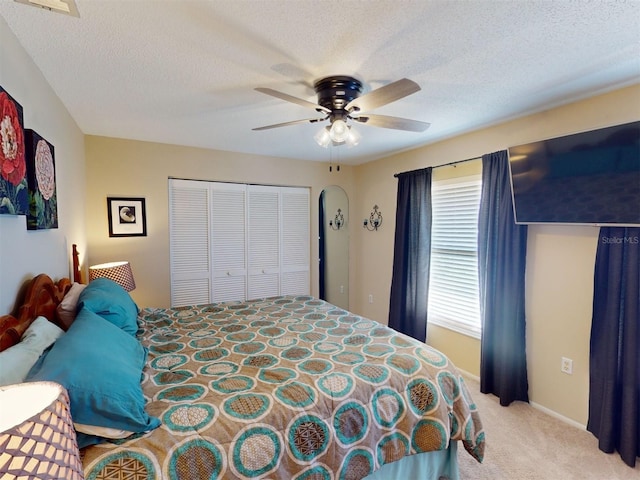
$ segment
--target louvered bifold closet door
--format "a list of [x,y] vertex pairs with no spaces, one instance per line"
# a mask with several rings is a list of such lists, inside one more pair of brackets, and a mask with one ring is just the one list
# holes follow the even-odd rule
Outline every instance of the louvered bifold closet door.
[[249,299],[261,298],[279,295],[280,265],[280,189],[276,187],[250,185],[248,189],[248,277],[247,291]]
[[310,221],[309,188],[282,188],[282,238],[281,242],[282,256],[281,286],[280,290],[282,295],[308,295],[310,291]]
[[229,183],[212,183],[212,212],[211,251],[213,274],[213,282],[211,298],[211,302],[230,301],[242,301],[246,299],[247,266],[246,261],[246,203],[247,199],[246,190],[246,185]]
[[171,287],[171,307],[186,305],[208,303],[210,290],[209,223],[209,188],[208,183],[169,179],[169,214]]

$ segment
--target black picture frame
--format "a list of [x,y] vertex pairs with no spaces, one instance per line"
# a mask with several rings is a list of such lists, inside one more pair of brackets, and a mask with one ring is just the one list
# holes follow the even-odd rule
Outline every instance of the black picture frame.
[[139,197],[107,197],[109,233],[109,237],[122,237],[143,236],[147,236],[146,223],[146,217],[145,198]]

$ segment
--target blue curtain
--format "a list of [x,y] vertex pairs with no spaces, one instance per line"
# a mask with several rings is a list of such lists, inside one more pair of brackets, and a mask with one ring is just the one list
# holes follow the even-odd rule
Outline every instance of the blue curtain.
[[319,223],[318,227],[319,237],[319,298],[325,300],[326,300],[326,286],[325,284],[326,280],[325,269],[326,257],[325,226],[325,193],[324,189],[319,198]]
[[501,405],[506,406],[516,400],[528,402],[528,383],[526,363],[525,322],[525,300],[524,296],[527,236],[527,225],[515,225],[509,178],[508,156],[506,150],[483,155],[482,188],[478,229],[478,259],[480,306],[482,322],[480,384],[482,393],[491,393],[499,397]]
[[424,342],[426,338],[428,292],[429,285],[432,217],[431,196],[432,167],[429,168],[398,174],[398,182],[394,255],[389,314],[389,327]]
[[623,461],[631,467],[635,467],[636,457],[640,456],[640,228],[602,227],[600,233],[596,256],[594,279],[594,295],[590,347],[590,381],[588,430],[598,438],[600,450],[609,453],[618,451]]

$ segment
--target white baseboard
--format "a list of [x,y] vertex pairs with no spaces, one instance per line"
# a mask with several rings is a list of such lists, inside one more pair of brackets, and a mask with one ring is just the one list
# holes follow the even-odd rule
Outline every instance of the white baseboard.
[[480,381],[480,377],[473,374],[465,370],[458,368],[459,373],[460,372],[463,377],[465,377],[469,378],[478,382]]
[[[535,402],[530,401],[529,404],[534,408],[563,422],[573,426],[582,430],[586,430],[586,425],[560,414],[554,411]],[[481,381],[479,377],[461,369],[458,369],[462,376],[469,378],[478,382]]]
[[557,419],[573,426],[582,430],[586,430],[586,425],[582,424],[579,422],[564,416],[548,408],[534,402],[530,402],[530,405],[534,408],[543,412]]

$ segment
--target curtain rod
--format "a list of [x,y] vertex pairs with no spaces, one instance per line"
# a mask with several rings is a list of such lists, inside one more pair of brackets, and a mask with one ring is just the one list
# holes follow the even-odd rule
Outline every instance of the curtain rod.
[[[474,157],[462,160],[455,161],[440,165],[433,166],[432,168],[436,168],[454,165],[461,163],[479,159],[481,158],[481,156],[479,157]],[[404,172],[393,174],[396,179],[399,175],[412,172],[412,171],[406,171],[408,172]],[[414,171],[421,170],[423,169],[416,169],[418,170],[412,170]]]

